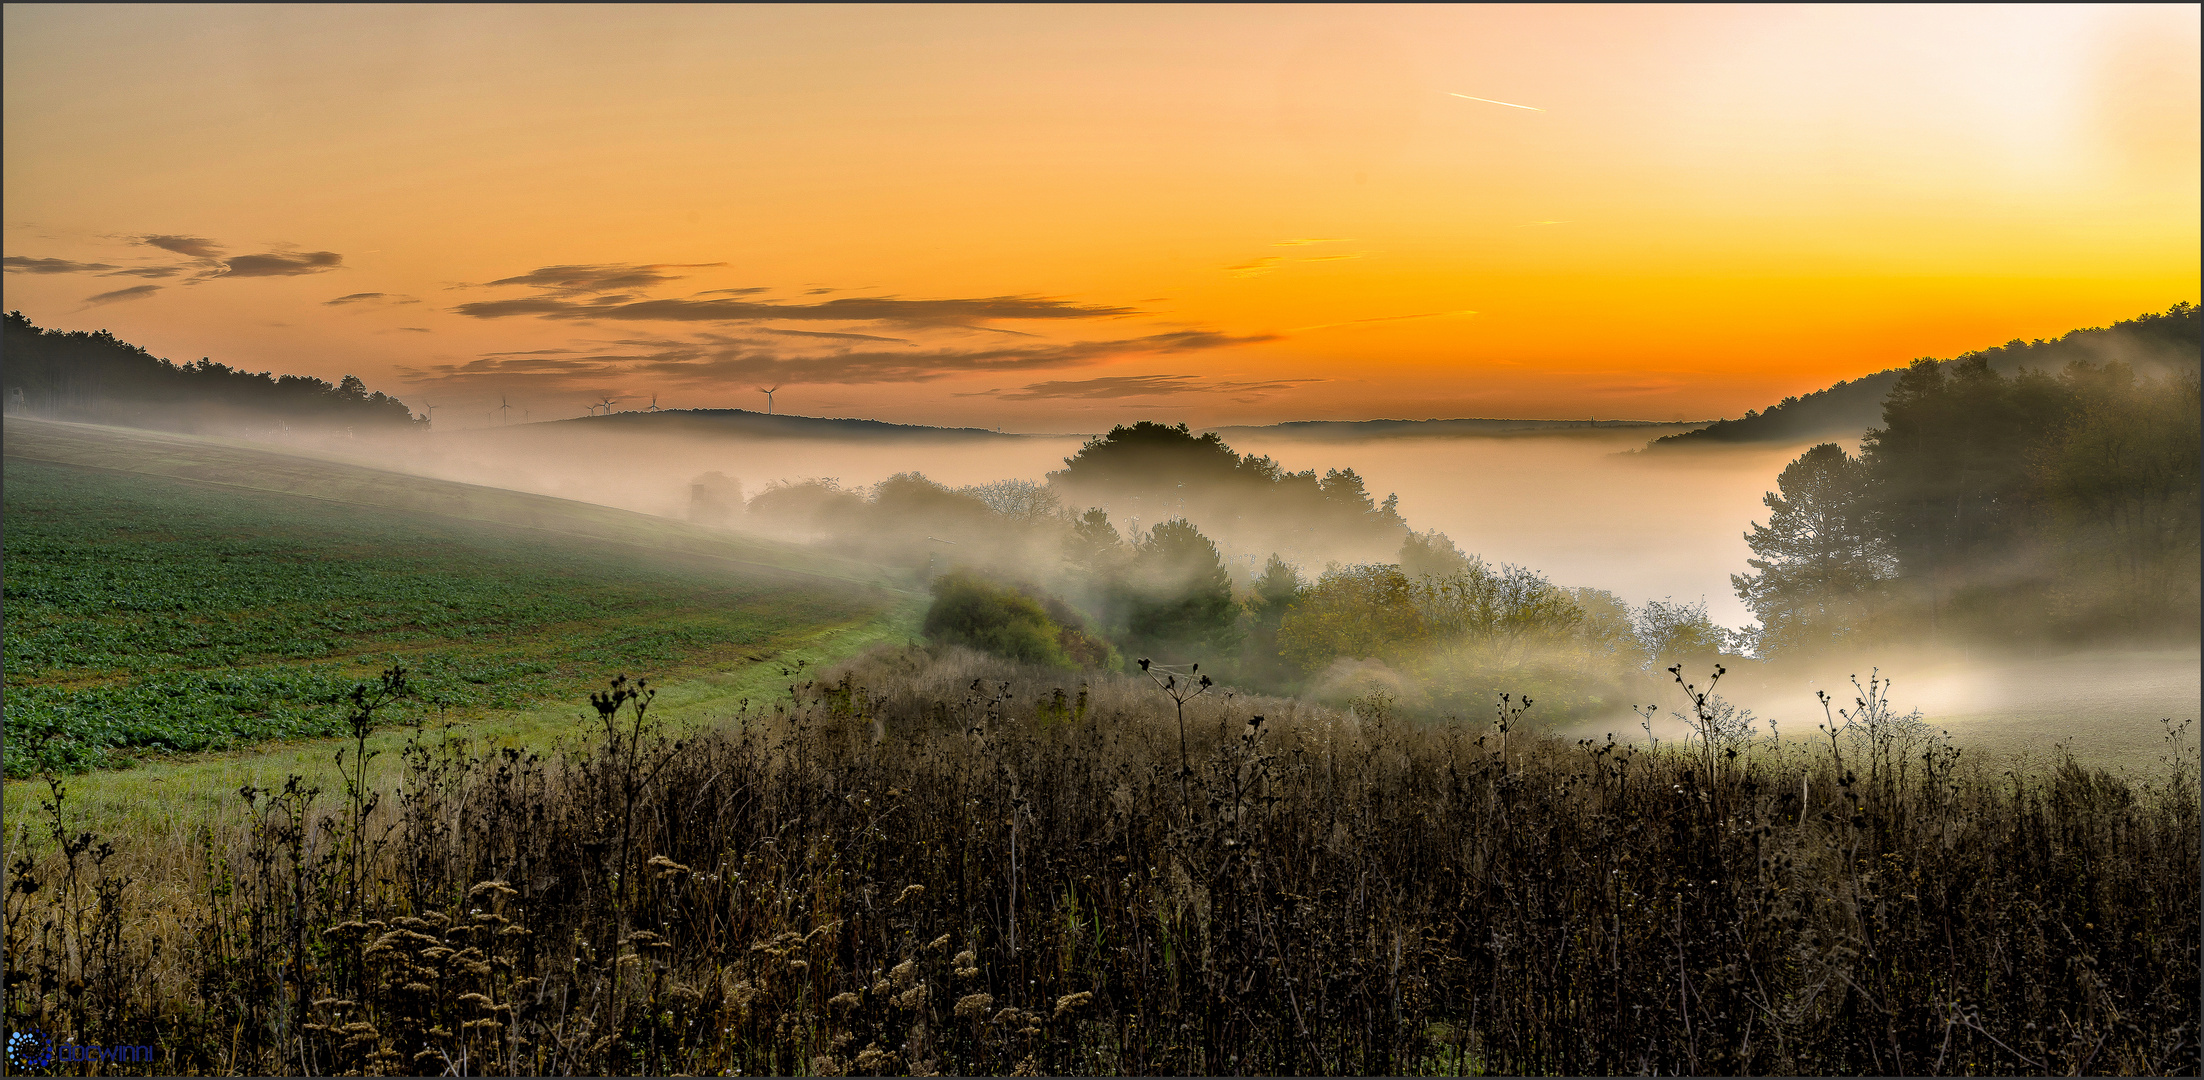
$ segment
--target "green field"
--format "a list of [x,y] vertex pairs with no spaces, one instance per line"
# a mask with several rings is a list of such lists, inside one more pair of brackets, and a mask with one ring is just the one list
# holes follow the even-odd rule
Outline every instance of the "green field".
[[611,674],[649,675],[659,682],[731,674],[832,630],[863,628],[908,606],[908,596],[870,567],[603,507],[412,477],[212,441],[10,419],[5,462],[6,774],[16,778],[44,768],[76,770],[337,733],[343,717],[335,699],[388,665],[404,664],[417,691],[410,718],[463,723],[581,698]]

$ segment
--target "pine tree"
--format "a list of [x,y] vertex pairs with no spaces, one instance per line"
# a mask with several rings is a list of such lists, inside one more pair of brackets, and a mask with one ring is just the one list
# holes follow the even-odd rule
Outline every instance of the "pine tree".
[[1779,492],[1770,492],[1762,500],[1772,513],[1766,524],[1755,523],[1746,538],[1756,557],[1747,561],[1756,572],[1731,576],[1733,587],[1760,620],[1760,646],[1764,655],[1831,641],[1864,630],[1872,613],[1878,583],[1896,569],[1887,542],[1872,529],[1868,515],[1869,476],[1867,466],[1834,443],[1812,447],[1783,470],[1778,479]]

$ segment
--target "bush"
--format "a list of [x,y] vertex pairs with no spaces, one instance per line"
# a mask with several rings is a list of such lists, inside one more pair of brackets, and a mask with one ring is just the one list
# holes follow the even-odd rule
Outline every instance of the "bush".
[[1083,619],[1066,604],[1026,586],[1004,585],[959,569],[937,579],[931,588],[935,598],[924,621],[923,632],[938,643],[962,645],[1012,660],[1055,667],[1117,668],[1119,656],[1107,643],[1087,634]]

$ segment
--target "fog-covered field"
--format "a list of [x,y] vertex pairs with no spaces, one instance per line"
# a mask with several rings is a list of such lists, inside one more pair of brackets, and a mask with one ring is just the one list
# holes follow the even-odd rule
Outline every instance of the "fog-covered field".
[[[1352,468],[1376,498],[1398,494],[1400,514],[1416,529],[1437,529],[1486,562],[1523,564],[1561,585],[1607,589],[1633,604],[1662,599],[1705,603],[1714,622],[1735,628],[1751,620],[1728,577],[1746,569],[1745,530],[1768,516],[1761,499],[1801,445],[1753,445],[1631,454],[1664,430],[1570,430],[1485,436],[1330,438],[1242,429],[1233,433],[1233,450],[1271,456],[1286,470]],[[1083,445],[1083,436],[900,433],[855,439],[766,438],[563,423],[474,430],[390,443],[323,442],[321,452],[370,460],[412,473],[554,495],[672,517],[686,513],[691,480],[713,470],[738,480],[747,496],[772,483],[826,477],[858,491],[892,475],[915,471],[951,487],[1014,479],[1040,483]],[[1821,718],[1817,689],[1850,702],[1849,677],[1879,671],[1897,681],[1893,704],[1922,712],[1961,743],[1995,755],[2046,754],[2062,743],[2095,764],[2148,766],[2163,742],[2161,721],[2198,716],[2198,652],[2185,648],[2011,658],[1959,649],[1947,654],[1918,650],[1824,662],[1812,671],[1736,673],[1724,684],[1724,694],[1783,725],[1785,734],[1810,734]],[[1636,716],[1622,713],[1571,730],[1585,736],[1645,737]],[[1226,553],[1246,566],[1266,553]],[[1679,734],[1655,722],[1656,735]]]

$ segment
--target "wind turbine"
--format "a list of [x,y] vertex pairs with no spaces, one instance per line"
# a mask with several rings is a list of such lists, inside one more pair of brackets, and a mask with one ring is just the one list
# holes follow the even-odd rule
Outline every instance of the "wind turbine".
[[505,396],[501,395],[501,404],[499,407],[499,416],[501,421],[509,424],[509,412],[510,406]]
[[427,415],[430,426],[433,427],[433,414],[437,406],[424,400],[424,406],[427,412]]
[[651,402],[646,411],[651,412],[657,412],[662,411],[656,401],[656,394],[654,393],[652,397]]
[[600,403],[608,416],[613,412],[612,406],[616,403],[617,399],[611,399],[606,396]]
[[781,387],[769,388],[756,388],[768,397],[768,415],[773,415],[773,394]]

